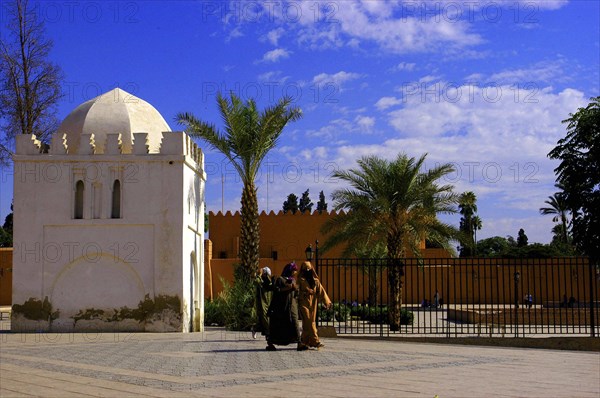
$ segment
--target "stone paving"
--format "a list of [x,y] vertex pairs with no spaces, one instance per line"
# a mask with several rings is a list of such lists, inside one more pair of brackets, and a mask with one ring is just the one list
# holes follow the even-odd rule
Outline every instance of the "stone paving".
[[253,340],[249,333],[227,332],[215,327],[205,332],[189,334],[116,333],[42,334],[0,334],[0,397],[42,396],[47,397],[91,396],[100,397],[145,396],[164,397],[420,397],[599,397],[600,393],[600,353],[533,349],[499,348],[418,343],[369,339],[362,340],[339,338],[323,339],[326,345],[324,349],[297,352],[294,346],[282,347],[276,352],[266,352],[264,340]]

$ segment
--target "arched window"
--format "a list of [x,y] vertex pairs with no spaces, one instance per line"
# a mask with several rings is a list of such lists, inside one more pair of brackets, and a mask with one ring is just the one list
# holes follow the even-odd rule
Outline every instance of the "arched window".
[[115,180],[113,185],[112,196],[112,203],[111,218],[121,218],[121,185],[119,180]]
[[84,201],[84,184],[82,180],[78,180],[75,187],[75,198],[74,219],[83,219]]

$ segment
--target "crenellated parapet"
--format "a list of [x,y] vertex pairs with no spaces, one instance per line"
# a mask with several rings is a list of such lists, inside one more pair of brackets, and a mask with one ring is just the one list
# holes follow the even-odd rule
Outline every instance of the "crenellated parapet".
[[37,139],[36,135],[17,135],[16,140],[16,155],[89,155],[98,156],[107,155],[111,156],[118,155],[183,155],[190,158],[198,164],[203,164],[203,153],[200,147],[194,142],[190,136],[183,132],[163,132],[160,144],[156,150],[151,150],[148,133],[134,133],[133,146],[124,145],[122,134],[106,134],[106,139],[98,141],[93,133],[79,135],[79,142],[70,145],[67,133],[57,133],[53,135],[49,146]]
[[[294,214],[291,212],[284,213],[281,209],[276,213],[272,210],[269,212],[263,211],[258,215],[261,217],[330,217],[340,215],[345,215],[346,211],[342,210],[338,212],[334,210],[329,212],[325,211],[320,213],[316,210],[311,213],[309,212],[302,213],[298,211]],[[227,211],[224,213],[220,211],[216,212],[217,213],[211,211],[209,214],[212,217],[240,217],[241,215],[239,211],[231,212],[232,211]]]

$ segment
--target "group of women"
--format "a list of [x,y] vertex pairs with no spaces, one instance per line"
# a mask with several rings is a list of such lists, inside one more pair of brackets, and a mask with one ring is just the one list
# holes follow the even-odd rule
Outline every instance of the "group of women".
[[[267,344],[266,351],[276,351],[276,345],[286,345],[297,343],[297,351],[303,351],[312,348],[320,348],[324,346],[319,339],[316,324],[317,307],[320,302],[329,308],[332,304],[315,271],[310,262],[306,261],[301,265],[300,270],[294,262],[285,265],[280,277],[272,278],[269,267],[261,268],[256,280],[257,292],[256,296],[258,323],[254,331],[255,333],[259,331],[266,337]],[[298,328],[298,320],[302,320],[302,327]]]

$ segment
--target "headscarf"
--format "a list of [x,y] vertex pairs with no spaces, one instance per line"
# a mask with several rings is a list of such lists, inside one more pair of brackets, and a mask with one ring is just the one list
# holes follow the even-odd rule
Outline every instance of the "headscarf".
[[266,274],[267,276],[271,276],[272,274],[271,269],[269,267],[265,267],[261,269],[261,276],[264,276]]
[[[318,276],[317,276],[316,272],[309,261],[306,261],[302,263],[299,275],[301,278],[305,278],[309,284],[310,287],[313,288],[316,286],[316,280],[318,280]],[[309,271],[308,273],[305,271]]]
[[290,263],[286,264],[286,265],[283,270],[281,276],[289,281],[294,281],[293,273],[298,270],[298,268],[294,261]]

